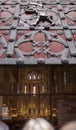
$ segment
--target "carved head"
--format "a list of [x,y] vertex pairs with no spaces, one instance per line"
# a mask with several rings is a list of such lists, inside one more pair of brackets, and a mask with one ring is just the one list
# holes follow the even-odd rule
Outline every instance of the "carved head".
[[54,130],[53,126],[47,121],[45,119],[41,118],[37,118],[35,119],[30,119],[25,125],[22,130]]

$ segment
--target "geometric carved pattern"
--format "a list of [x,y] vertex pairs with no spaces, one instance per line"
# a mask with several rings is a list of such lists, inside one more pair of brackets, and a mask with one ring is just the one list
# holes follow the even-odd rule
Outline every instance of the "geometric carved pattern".
[[47,2],[44,0],[39,1],[19,0],[0,0],[0,64],[64,64],[76,64],[76,1],[74,0],[47,0]]

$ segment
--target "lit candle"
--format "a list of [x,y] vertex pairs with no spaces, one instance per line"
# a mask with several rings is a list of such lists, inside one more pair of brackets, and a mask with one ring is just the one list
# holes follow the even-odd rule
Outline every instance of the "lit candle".
[[33,86],[33,94],[36,94],[36,86]]
[[27,86],[25,84],[24,91],[25,95],[27,92]]

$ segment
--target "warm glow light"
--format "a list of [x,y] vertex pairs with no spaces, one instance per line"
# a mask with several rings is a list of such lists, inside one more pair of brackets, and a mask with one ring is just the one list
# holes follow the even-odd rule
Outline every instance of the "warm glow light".
[[47,117],[48,114],[48,109],[46,107],[45,113]]
[[33,79],[35,80],[36,79],[36,75],[34,73],[33,75]]
[[36,94],[36,86],[34,86],[33,89],[33,94]]
[[5,105],[7,104],[2,104],[3,107],[7,106]]
[[24,88],[24,92],[26,95],[27,91],[27,86],[25,86]]
[[42,86],[42,91],[44,94],[44,86]]
[[52,116],[55,117],[56,117],[56,114],[54,112]]

